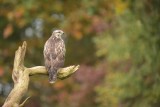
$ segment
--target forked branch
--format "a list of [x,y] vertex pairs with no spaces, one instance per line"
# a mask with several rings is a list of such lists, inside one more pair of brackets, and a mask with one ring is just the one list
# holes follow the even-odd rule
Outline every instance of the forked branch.
[[[45,68],[44,66],[38,66],[30,68],[25,67],[24,64],[24,60],[26,51],[27,43],[25,42],[23,42],[23,45],[19,47],[17,51],[15,53],[14,65],[13,67],[12,78],[14,82],[14,88],[13,88],[8,96],[5,101],[3,107],[20,107],[24,105],[25,101],[21,104],[20,103],[21,100],[23,96],[27,93],[29,82],[29,76],[34,75],[40,74],[44,75],[48,75],[48,73]],[[71,66],[59,69],[58,72],[58,77],[59,79],[63,79],[68,77],[74,73],[79,67],[79,65],[75,66]]]

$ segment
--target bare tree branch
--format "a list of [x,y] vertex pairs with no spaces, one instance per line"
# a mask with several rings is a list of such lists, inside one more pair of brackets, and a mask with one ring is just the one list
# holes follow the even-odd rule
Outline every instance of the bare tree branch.
[[[29,82],[29,76],[38,75],[36,74],[48,75],[48,73],[45,68],[44,66],[38,66],[30,68],[26,68],[24,65],[24,60],[26,51],[27,43],[25,42],[23,42],[23,45],[19,47],[17,51],[15,53],[14,65],[13,67],[12,78],[14,82],[14,88],[13,88],[8,96],[5,101],[3,106],[1,107],[18,107],[23,106],[26,101],[28,98],[21,104],[20,103],[21,100],[23,96],[27,93]],[[79,65],[75,66],[71,66],[64,68],[59,69],[58,72],[58,77],[59,79],[63,79],[68,77],[74,73],[79,67]]]

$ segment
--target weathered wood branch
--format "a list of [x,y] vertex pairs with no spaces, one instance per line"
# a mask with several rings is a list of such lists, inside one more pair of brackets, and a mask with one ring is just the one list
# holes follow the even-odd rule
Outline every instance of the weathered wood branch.
[[[14,82],[14,86],[10,93],[6,99],[4,103],[3,107],[19,107],[23,106],[25,101],[21,104],[20,103],[21,100],[23,96],[27,93],[29,82],[29,76],[40,74],[44,75],[48,75],[48,73],[45,68],[44,66],[38,66],[30,68],[25,67],[24,64],[24,60],[26,51],[27,43],[25,42],[23,42],[23,45],[19,47],[17,51],[15,53],[14,65],[13,67],[12,78]],[[59,79],[63,79],[68,77],[74,73],[79,67],[79,65],[75,66],[71,66],[64,68],[59,69],[58,72],[58,77]]]

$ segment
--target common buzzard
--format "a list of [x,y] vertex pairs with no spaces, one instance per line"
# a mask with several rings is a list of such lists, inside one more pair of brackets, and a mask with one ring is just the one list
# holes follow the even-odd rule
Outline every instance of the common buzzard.
[[57,70],[62,67],[63,67],[65,59],[65,54],[66,50],[65,47],[65,43],[62,36],[64,35],[64,32],[61,30],[57,30],[53,31],[53,32],[51,36],[46,42],[44,46],[44,57],[46,70],[48,71],[49,75],[49,81],[50,83],[54,83],[57,79]]

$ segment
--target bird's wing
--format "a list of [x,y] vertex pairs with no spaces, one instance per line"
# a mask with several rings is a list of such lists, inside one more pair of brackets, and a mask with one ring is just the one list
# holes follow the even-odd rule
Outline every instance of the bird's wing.
[[[45,43],[44,50],[44,55],[45,59],[49,60],[50,62],[51,58],[56,59],[54,58],[56,58],[55,48],[56,48],[54,41],[55,42],[54,40],[50,39]],[[51,56],[52,56],[52,57],[51,57]]]

